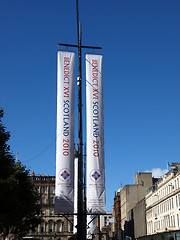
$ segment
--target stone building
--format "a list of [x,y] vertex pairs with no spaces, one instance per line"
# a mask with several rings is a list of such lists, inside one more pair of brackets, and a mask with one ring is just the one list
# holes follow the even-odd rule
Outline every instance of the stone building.
[[33,182],[36,187],[37,191],[39,192],[41,197],[40,199],[40,203],[42,210],[41,215],[42,213],[42,223],[36,228],[35,232],[31,232],[28,236],[29,237],[46,240],[53,239],[53,240],[58,239],[58,240],[73,239],[73,216],[66,216],[56,215],[54,211],[55,197],[55,176],[36,175],[35,176],[34,171],[31,176]]
[[150,188],[145,198],[146,204],[146,213],[147,231],[147,235],[150,235],[162,232],[169,231],[173,231],[180,230],[180,163],[171,164],[171,170],[166,174],[154,185]]
[[[131,237],[133,240],[135,235],[134,214],[133,210],[140,201],[145,197],[146,193],[146,189],[152,186],[152,173],[144,172],[137,172],[135,176],[135,184],[130,185],[126,185],[118,191],[116,195],[115,194],[114,202],[115,214],[117,222],[116,230],[116,235],[118,239],[123,239],[123,237]],[[141,220],[142,222],[143,220],[143,225],[145,222],[145,218],[138,217],[138,215],[137,210],[135,213],[138,219],[138,223],[142,226]]]
[[122,186],[118,189],[117,194],[115,191],[114,204],[114,212],[116,221],[115,224],[115,237],[119,239],[121,239],[121,234],[122,236],[121,229],[121,210],[120,205],[121,207],[120,197],[120,193],[122,189]]
[[144,236],[147,234],[146,228],[146,224],[145,207],[146,207],[145,204],[145,198],[143,198],[143,199],[139,201],[133,209],[132,212],[133,210],[133,214],[134,230],[134,236],[136,240],[138,238]]
[[152,186],[152,173],[148,173],[138,172],[135,176],[135,184],[133,185],[125,185],[121,191],[120,193],[121,203],[121,227],[124,232],[125,230],[125,224],[127,225],[126,221],[127,222],[131,220],[131,215],[130,211],[134,208],[137,203],[145,197],[146,193],[146,189]]
[[109,212],[104,215],[97,215],[95,218],[95,231],[92,237],[92,239],[97,240],[101,239],[102,240],[109,240],[113,238],[114,229],[114,225],[115,219],[112,213],[113,212]]

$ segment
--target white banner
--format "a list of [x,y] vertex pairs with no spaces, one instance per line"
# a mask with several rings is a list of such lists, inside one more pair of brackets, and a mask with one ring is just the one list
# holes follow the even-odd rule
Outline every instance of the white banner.
[[96,222],[95,217],[94,215],[87,215],[87,236],[86,234],[87,239],[93,239],[93,234],[95,234],[96,223],[95,225]]
[[75,56],[75,52],[70,52],[58,51],[57,81],[57,123],[56,156],[56,177],[55,200],[55,213],[74,213],[74,74]]
[[104,134],[103,111],[103,93],[102,70],[102,55],[98,55],[86,54],[86,100],[87,138],[87,211],[90,213],[106,213],[105,198],[105,193],[104,156]]
[[[74,213],[76,214],[78,211],[77,212],[78,208],[78,160],[77,156],[74,160]],[[73,233],[76,234],[77,232],[77,215],[74,215]]]

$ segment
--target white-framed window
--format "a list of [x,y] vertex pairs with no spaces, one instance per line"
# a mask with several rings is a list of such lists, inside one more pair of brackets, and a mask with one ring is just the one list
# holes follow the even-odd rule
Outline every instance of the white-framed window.
[[179,178],[177,178],[177,188],[179,188]]
[[173,198],[171,199],[172,203],[172,208],[174,208]]
[[178,207],[178,195],[176,195],[176,207]]
[[177,214],[177,225],[179,228],[179,214]]

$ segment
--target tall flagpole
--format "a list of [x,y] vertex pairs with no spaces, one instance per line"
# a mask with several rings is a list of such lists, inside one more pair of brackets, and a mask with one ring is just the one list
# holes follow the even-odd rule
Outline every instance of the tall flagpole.
[[77,240],[85,240],[86,238],[86,207],[85,184],[85,177],[83,173],[83,144],[82,123],[82,77],[81,52],[82,48],[91,49],[102,49],[101,47],[89,46],[82,46],[81,41],[81,24],[79,21],[79,11],[78,0],[76,0],[77,23],[77,31],[78,45],[72,44],[59,43],[58,45],[68,47],[73,47],[78,48],[78,69],[79,75],[77,79],[78,91],[78,199],[77,220]]
[[77,240],[82,240],[86,239],[86,228],[84,224],[84,211],[83,190],[83,149],[82,130],[82,75],[81,56],[81,24],[79,21],[79,17],[78,0],[76,0],[77,16],[77,25],[78,45],[78,69],[79,75],[77,80],[78,90],[78,203],[77,222]]

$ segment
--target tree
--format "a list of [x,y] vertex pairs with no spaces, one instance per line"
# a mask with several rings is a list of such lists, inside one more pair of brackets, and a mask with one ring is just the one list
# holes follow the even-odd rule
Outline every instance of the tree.
[[37,225],[41,222],[40,213],[40,206],[37,204],[39,200],[39,196],[29,176],[29,172],[26,168],[20,161],[15,162],[15,158],[10,151],[10,147],[7,143],[10,137],[10,133],[6,131],[5,127],[2,123],[2,119],[4,114],[4,110],[0,109],[0,233],[5,237],[10,233],[17,234],[20,238],[26,235],[30,230],[34,230]]

